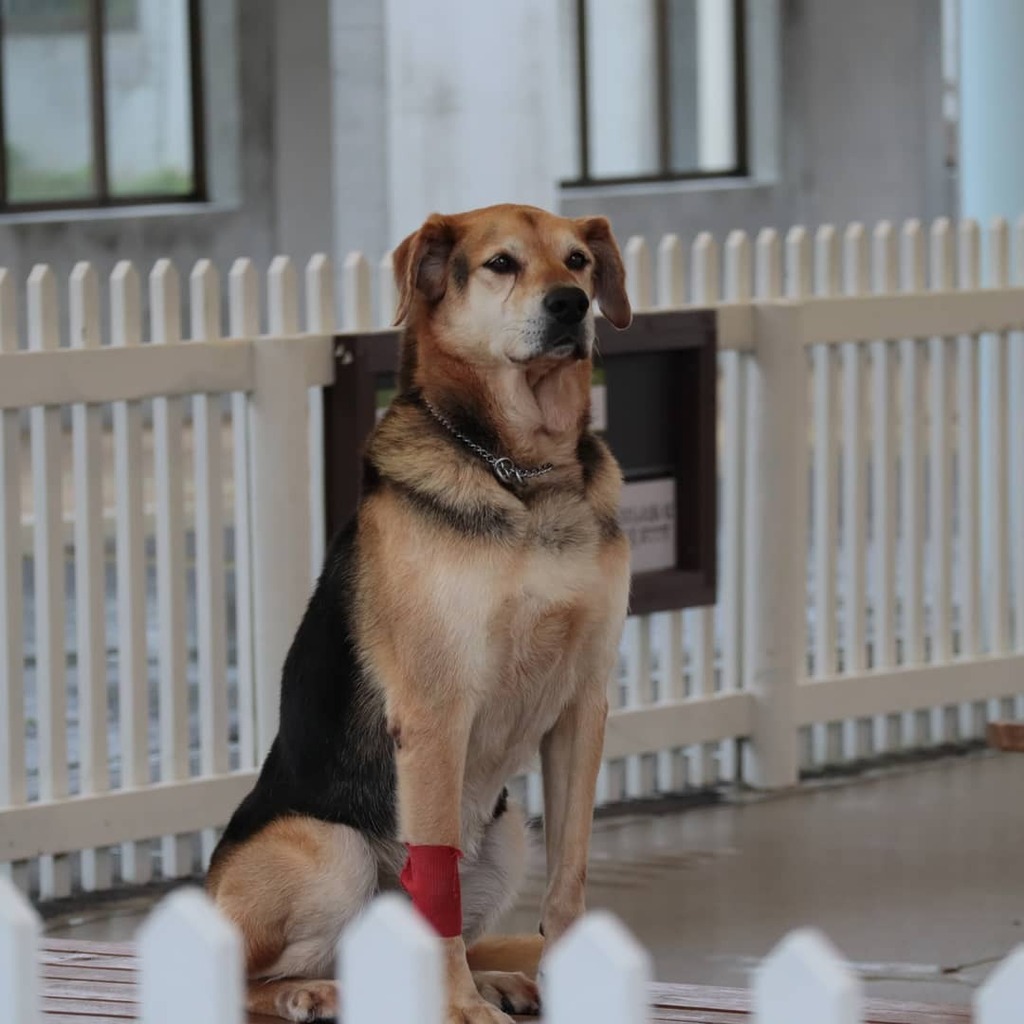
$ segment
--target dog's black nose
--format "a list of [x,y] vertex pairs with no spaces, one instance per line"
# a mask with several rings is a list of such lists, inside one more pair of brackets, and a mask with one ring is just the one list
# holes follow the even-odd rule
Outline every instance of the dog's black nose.
[[580,323],[586,314],[591,301],[583,290],[574,286],[565,286],[553,289],[544,297],[544,306],[550,316],[560,324],[568,326]]

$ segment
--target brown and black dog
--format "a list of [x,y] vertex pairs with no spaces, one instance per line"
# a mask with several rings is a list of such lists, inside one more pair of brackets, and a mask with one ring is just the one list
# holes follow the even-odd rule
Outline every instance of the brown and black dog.
[[[627,610],[629,547],[616,522],[622,476],[611,454],[588,427],[595,298],[610,323],[625,328],[631,316],[620,253],[605,218],[564,219],[532,207],[503,205],[452,216],[432,215],[394,254],[400,321],[405,323],[398,396],[368,442],[362,502],[354,520],[335,540],[284,667],[279,732],[254,788],[232,817],[210,866],[207,890],[244,935],[249,1010],[306,1022],[336,1013],[333,965],[338,934],[378,891],[404,887],[444,937],[449,1023],[494,1024],[539,1009],[534,973],[543,941],[554,942],[582,914],[592,810],[607,710],[606,692]],[[505,784],[540,752],[543,773],[548,884],[541,911],[542,940],[479,940],[513,902],[526,869],[526,832],[523,811],[507,799]]]

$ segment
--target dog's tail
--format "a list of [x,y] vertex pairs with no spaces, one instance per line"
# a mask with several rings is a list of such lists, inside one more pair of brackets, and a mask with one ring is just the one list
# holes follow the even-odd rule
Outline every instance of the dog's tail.
[[471,970],[479,971],[521,972],[532,978],[536,978],[544,946],[544,938],[540,934],[532,935],[492,936],[483,938],[467,950],[467,959]]

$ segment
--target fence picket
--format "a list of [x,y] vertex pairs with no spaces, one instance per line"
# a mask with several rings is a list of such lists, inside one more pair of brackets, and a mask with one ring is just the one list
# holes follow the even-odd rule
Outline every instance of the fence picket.
[[342,270],[342,328],[347,331],[363,331],[371,329],[373,321],[372,312],[372,285],[369,262],[361,252],[351,252],[345,258]]
[[21,893],[6,879],[0,876],[0,993],[3,993],[6,1024],[38,1024],[42,1021],[39,976],[38,948],[42,930],[42,923],[37,913]]
[[547,959],[542,987],[545,1018],[553,1024],[642,1024],[647,1020],[648,988],[651,981],[651,965],[649,955],[615,917],[605,912],[588,913],[555,945]]
[[[980,541],[977,389],[978,385],[978,342],[976,337],[966,333],[957,338],[957,389],[958,423],[957,454],[959,550],[960,655],[966,659],[980,654]],[[972,220],[964,220],[960,226],[958,272],[958,284],[961,289],[974,289],[980,287],[980,234],[978,224]],[[977,736],[984,728],[983,707],[977,703],[961,707],[960,738]]]
[[286,256],[276,256],[271,262],[268,272],[268,332],[273,335],[294,335],[299,333],[298,291],[295,268],[290,258]]
[[[659,309],[684,305],[686,300],[686,254],[684,245],[678,235],[666,234],[661,238],[656,253],[654,302]],[[662,684],[659,699],[672,702],[684,699],[686,695],[685,639],[685,624],[682,610],[672,610],[664,614]],[[656,752],[656,770],[658,789],[662,792],[677,792],[686,786],[684,759],[676,747]]]
[[[837,570],[836,561],[838,525],[837,476],[839,453],[836,419],[837,397],[837,367],[832,345],[815,345],[811,351],[814,403],[813,451],[814,509],[813,550],[814,578],[814,676],[831,678],[837,671],[836,588]],[[832,296],[839,293],[839,238],[834,225],[827,224],[818,229],[814,247],[814,293],[818,296]],[[832,732],[827,723],[816,723],[811,727],[815,762],[822,763],[834,760],[838,753],[831,744]]]
[[[0,806],[19,806],[26,798],[23,614],[23,556],[21,536],[21,464],[19,411],[0,409]],[[15,352],[18,348],[16,298],[12,277],[6,269],[0,268],[0,354]],[[0,865],[0,878],[5,876],[21,885],[27,880],[25,866]]]
[[[68,796],[66,655],[64,638],[65,618],[65,554],[62,532],[61,409],[55,406],[31,408],[30,418],[33,495],[33,549],[40,800],[57,800]],[[36,265],[28,278],[28,326],[29,348],[34,351],[54,351],[59,348],[58,323],[59,311],[55,275],[47,265]],[[70,859],[64,855],[47,855],[40,859],[40,890],[42,898],[58,898],[70,894]]]
[[[951,629],[951,612],[952,592],[951,569],[952,563],[950,514],[952,497],[950,453],[950,426],[952,421],[949,387],[950,339],[943,337],[929,338],[931,391],[930,410],[930,439],[929,506],[931,559],[933,581],[931,641],[931,661],[947,662],[952,654]],[[951,224],[947,218],[940,218],[933,224],[931,232],[931,290],[950,293],[955,287],[955,261]]]
[[[199,762],[202,775],[219,775],[228,771],[228,713],[226,636],[227,630],[227,596],[224,541],[224,486],[222,460],[224,423],[220,396],[203,393],[192,397],[194,455],[196,622],[198,665]],[[206,259],[197,262],[190,276],[191,338],[195,341],[213,341],[221,338],[220,278],[215,266]],[[207,864],[217,840],[216,829],[205,829],[201,836],[202,863]]]
[[1019,1024],[1021,1017],[1021,1009],[1024,1004],[1024,945],[1020,945],[997,966],[974,995],[973,1007],[976,1024]]
[[[891,669],[897,665],[896,642],[896,522],[898,489],[896,456],[897,442],[895,395],[896,362],[893,344],[890,339],[881,338],[871,341],[873,438],[872,443],[872,500],[873,584],[872,615],[873,627],[872,666],[877,669]],[[894,294],[899,290],[897,236],[890,221],[882,221],[876,227],[873,234],[872,286],[875,294]],[[890,734],[890,721],[900,721],[886,716],[875,716],[873,748],[878,754],[892,749],[898,742],[898,736]]]
[[[1024,330],[1010,334],[1010,421],[1009,478],[1011,490],[1012,584],[1014,599],[1014,650],[1024,654]],[[1018,286],[1024,285],[1024,217],[1015,225],[1014,240],[1014,283]],[[1024,694],[1018,697],[1018,716],[1024,719]]]
[[[79,730],[80,792],[87,795],[109,789],[105,605],[105,563],[102,492],[103,475],[101,407],[77,404],[72,407],[73,467],[75,512],[74,531],[75,604]],[[70,332],[72,348],[93,349],[100,347],[100,321],[98,276],[89,263],[77,263],[70,277]],[[87,892],[109,888],[112,879],[111,860],[109,850],[83,850],[80,863],[82,886]]]
[[[922,448],[922,370],[919,341],[913,337],[900,340],[903,408],[902,497],[903,585],[903,639],[902,664],[920,664],[924,659],[923,552],[923,494],[924,468]],[[925,289],[925,274],[922,227],[918,220],[905,222],[901,236],[901,287],[903,291],[918,293]],[[905,734],[903,738],[905,744],[912,738]]]
[[683,306],[686,302],[686,253],[684,245],[678,235],[669,233],[661,237],[657,251],[655,301],[659,307],[665,308]]
[[[323,390],[319,387],[309,388],[308,401],[308,426],[310,454],[310,508],[311,530],[310,557],[311,578],[315,581],[322,571],[326,547],[326,510],[323,448],[324,422]],[[333,269],[330,259],[324,254],[315,254],[308,262],[305,273],[306,295],[306,328],[309,333],[333,335],[336,331],[336,323]]]
[[623,256],[626,272],[626,285],[631,305],[634,312],[650,309],[654,304],[653,291],[654,284],[652,272],[650,248],[645,238],[641,236],[633,236],[628,239],[623,251]]
[[[244,769],[255,767],[255,708],[254,703],[251,516],[249,398],[245,393],[236,392],[231,395],[232,466],[234,486],[234,547],[237,668],[237,710],[239,726],[239,768]],[[259,277],[254,266],[249,259],[236,259],[229,273],[229,332],[232,337],[243,339],[256,337],[260,331]]]
[[758,1024],[861,1024],[863,1005],[859,982],[824,936],[812,929],[801,929],[791,933],[776,946],[756,972],[753,987],[754,1021]]
[[[692,639],[692,697],[711,697],[716,691],[715,670],[716,641],[715,630],[715,613],[713,608],[688,609],[683,615],[689,622]],[[690,303],[699,306],[713,306],[718,303],[720,295],[718,245],[713,235],[703,231],[693,242],[691,257]],[[714,745],[705,744],[693,751],[696,764],[694,781],[699,785],[711,785],[718,781],[714,753]]]
[[244,1019],[243,1007],[244,973],[241,936],[199,889],[185,888],[168,895],[149,916],[140,929],[138,939],[140,1024],[240,1024]]
[[[189,776],[187,659],[183,450],[184,411],[182,398],[155,398],[153,406],[155,463],[157,615],[161,626],[159,633],[159,708],[160,776],[162,782],[178,781]],[[151,344],[173,345],[181,343],[180,282],[176,267],[164,258],[155,264],[149,277]],[[165,836],[161,842],[161,865],[164,878],[181,877],[193,868],[188,836]]]
[[[746,355],[740,352],[728,351],[720,355],[722,404],[722,511],[721,574],[719,586],[719,613],[721,618],[722,670],[722,689],[730,693],[739,689],[742,676],[742,660],[744,567],[745,450],[746,426],[744,413],[746,389]],[[752,256],[750,238],[743,232],[732,232],[726,241],[724,301],[749,302],[752,292]]]
[[346,929],[340,940],[338,958],[342,1008],[340,1018],[350,1024],[391,1024],[398,1021],[416,1021],[420,1024],[442,1024],[445,1014],[444,969],[440,943],[427,924],[407,902],[397,895],[385,895],[376,899],[358,919]]
[[[866,473],[864,366],[865,347],[861,339],[841,345],[843,390],[842,413],[843,544],[844,568],[843,630],[844,672],[854,674],[864,672],[866,661]],[[843,289],[846,295],[866,295],[869,290],[866,236],[862,223],[851,223],[844,232]],[[867,753],[862,740],[860,722],[848,720],[843,723],[843,756],[847,759],[855,759]]]
[[381,328],[394,327],[394,318],[397,306],[397,291],[394,276],[393,254],[390,250],[380,260],[377,270],[378,288],[377,315],[377,325]]
[[[988,598],[987,618],[988,654],[1001,654],[1007,651],[1009,592],[1009,564],[1007,453],[1008,405],[1007,382],[1007,332],[998,332],[984,337],[981,351],[987,365],[990,392],[983,406],[984,430],[981,439],[987,462],[983,483],[986,518],[983,531],[985,579],[984,592]],[[1009,227],[1006,219],[998,218],[991,225],[989,235],[989,286],[999,288],[1008,287],[1010,282],[1010,246]],[[1012,707],[1000,709],[1000,702],[996,700],[990,702],[990,717],[997,717],[1003,713],[1012,714]]]
[[[142,408],[138,401],[113,402],[114,459],[116,485],[116,591],[121,787],[140,788],[150,784],[149,741],[149,702],[146,639],[146,593],[145,534],[142,503]],[[139,276],[131,263],[123,260],[116,265],[110,279],[111,339],[114,347],[135,346],[141,344],[141,304]],[[151,879],[152,861],[148,842],[125,842],[121,848],[121,876],[126,881],[143,885]]]
[[[746,377],[744,397],[746,430],[745,435],[744,485],[745,503],[748,508],[761,492],[761,475],[763,468],[758,457],[756,432],[762,414],[758,404],[761,399],[756,376],[756,355],[752,354],[747,357]],[[745,573],[747,580],[743,588],[743,624],[742,685],[744,690],[750,689],[755,653],[755,631],[752,627],[758,616],[756,589],[750,581],[756,562],[753,555],[757,541],[758,527],[755,516],[744,514],[744,531]],[[783,290],[783,253],[778,233],[772,229],[764,229],[757,237],[755,251],[755,293],[758,299],[769,300],[781,298]],[[803,269],[810,267],[810,252],[807,234],[803,228],[794,228],[786,238],[785,259],[795,281],[800,281]],[[806,666],[806,651],[802,660]]]

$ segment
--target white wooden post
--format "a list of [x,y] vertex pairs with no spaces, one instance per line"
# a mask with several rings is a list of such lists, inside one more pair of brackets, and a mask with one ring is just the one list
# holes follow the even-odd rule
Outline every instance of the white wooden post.
[[806,638],[807,456],[808,450],[807,359],[803,344],[799,306],[789,302],[761,304],[755,311],[756,356],[748,370],[748,392],[752,422],[752,456],[758,467],[746,501],[759,510],[750,533],[747,587],[755,587],[755,611],[746,628],[752,629],[750,685],[757,700],[748,768],[749,782],[758,787],[775,788],[796,784],[798,776],[798,750],[796,716],[797,688],[805,676]]
[[341,1019],[347,1024],[394,1024],[403,1020],[420,1024],[442,1024],[445,1014],[444,969],[440,943],[427,924],[402,897],[393,894],[380,897],[343,934],[339,944],[338,959],[342,1007]]
[[[183,454],[183,398],[158,396],[153,402],[156,517],[157,606],[159,623],[160,769],[162,782],[179,781],[189,776],[189,743],[185,577],[185,544]],[[178,345],[182,340],[180,281],[176,267],[166,258],[156,262],[149,277],[151,344]],[[192,870],[191,844],[187,836],[164,836],[161,841],[161,869],[165,878],[181,877]],[[138,698],[146,705],[145,688]],[[134,472],[142,473],[140,464]]]
[[[224,421],[221,396],[203,393],[193,395],[194,515],[199,710],[200,772],[204,776],[220,775],[228,771],[228,725],[226,564],[224,542],[224,475],[222,455]],[[191,337],[193,341],[216,341],[222,337],[220,278],[215,266],[208,258],[197,261],[190,276]],[[206,868],[218,838],[216,829],[208,828],[201,833],[201,865]]]
[[862,1017],[862,998],[858,980],[824,936],[812,929],[802,929],[791,933],[771,952],[756,973],[753,989],[754,1024],[860,1024]]
[[[318,386],[309,389],[309,418],[308,427],[310,462],[310,521],[311,537],[310,552],[311,580],[317,580],[323,568],[326,546],[330,539],[326,535],[326,521],[323,389]],[[324,254],[315,254],[308,262],[305,273],[306,297],[306,328],[309,333],[334,335],[336,328],[333,269],[330,259]]]
[[[142,431],[141,402],[120,401],[113,403],[115,477],[117,481],[116,508],[116,578],[118,646],[119,724],[121,755],[121,786],[135,789],[150,784],[148,720],[149,700],[146,630],[145,530],[142,501]],[[141,303],[139,275],[129,261],[119,261],[110,278],[111,340],[114,347],[132,347],[141,344]],[[128,841],[121,846],[121,877],[126,881],[145,885],[153,875],[150,843]],[[160,437],[159,399],[154,402],[154,433]],[[168,636],[171,623],[160,613],[160,637]]]
[[1024,1014],[1024,945],[1020,945],[997,966],[974,996],[973,1007],[976,1024],[1019,1024]]
[[40,917],[17,889],[6,879],[0,876],[0,996],[6,1024],[37,1024],[41,1021],[38,950],[42,927]]
[[[684,611],[684,617],[691,635],[692,697],[709,697],[715,693],[715,659],[716,645],[714,609],[703,607]],[[715,307],[720,300],[719,248],[714,236],[703,231],[695,239],[692,246],[691,261],[690,302],[696,306]],[[718,783],[718,767],[715,758],[717,744],[704,744],[694,749],[695,771],[690,780],[698,785],[714,785]]]
[[[242,391],[231,395],[231,417],[233,450],[235,595],[237,650],[239,740],[239,763],[243,770],[256,765],[253,653],[252,573],[249,396]],[[260,334],[259,277],[251,260],[240,258],[233,263],[229,276],[229,333],[235,339],[253,339]]]
[[[19,410],[0,410],[0,806],[11,807],[24,803],[26,796],[24,690],[23,609],[23,563],[20,498],[21,478],[21,447]],[[18,348],[15,292],[12,277],[6,269],[0,268],[0,353],[14,352]],[[0,874],[22,882],[26,880],[25,868],[0,864]]]
[[235,928],[199,889],[180,889],[162,901],[140,928],[138,944],[140,961],[139,998],[142,1024],[240,1024],[243,1020],[244,969],[241,938]]
[[394,277],[393,254],[389,252],[382,257],[378,266],[378,327],[387,328],[393,325],[397,304],[397,292]]
[[[667,234],[662,237],[657,250],[655,282],[655,302],[659,308],[677,308],[686,304],[686,248],[677,234]],[[660,700],[675,701],[686,699],[685,621],[682,609],[666,612],[668,637],[662,676],[664,684],[660,692]],[[659,789],[663,792],[678,792],[686,786],[685,757],[680,748],[670,748],[658,752],[656,770]]]
[[[33,556],[35,596],[37,697],[38,705],[39,795],[42,800],[59,800],[68,796],[66,651],[65,646],[65,554],[62,532],[62,492],[61,409],[55,406],[31,408],[30,419],[33,487]],[[36,265],[28,278],[28,320],[29,348],[35,351],[56,351],[59,347],[59,311],[55,276],[48,266]],[[46,855],[40,859],[40,890],[42,898],[69,896],[71,883],[70,862],[66,855]]]
[[309,596],[310,541],[307,364],[293,344],[298,329],[295,273],[287,258],[277,257],[268,272],[270,336],[254,339],[254,388],[251,398],[254,657],[257,762],[265,756],[277,731],[280,676],[284,660]]
[[[74,544],[77,672],[80,731],[81,793],[90,794],[108,790],[107,691],[104,579],[105,567],[102,495],[103,468],[101,407],[76,403],[72,408],[74,494],[75,498]],[[70,331],[72,348],[93,349],[100,347],[100,316],[98,278],[90,263],[77,263],[70,278]],[[82,888],[89,892],[109,888],[112,878],[110,853],[106,850],[82,850],[81,857]]]
[[546,958],[542,983],[542,997],[545,1019],[554,1024],[641,1024],[647,1020],[648,990],[652,975],[649,955],[615,917],[605,912],[592,912],[575,925],[555,946]]
[[342,275],[342,324],[345,331],[358,331],[369,330],[372,326],[372,289],[369,263],[361,252],[349,252],[344,261]]

